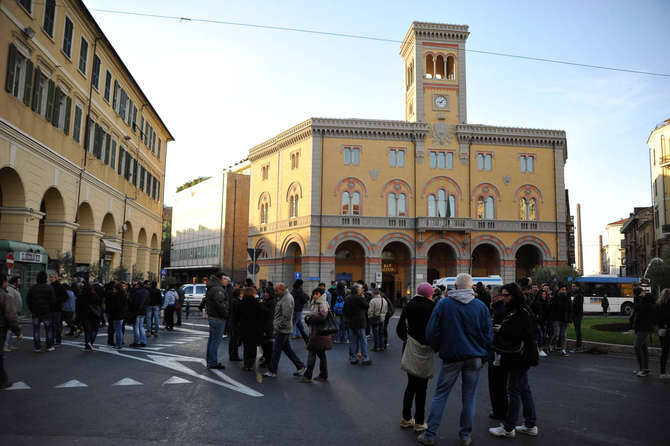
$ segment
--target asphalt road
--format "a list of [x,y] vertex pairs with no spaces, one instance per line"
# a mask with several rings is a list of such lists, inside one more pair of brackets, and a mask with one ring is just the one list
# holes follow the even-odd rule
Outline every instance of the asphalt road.
[[[263,379],[259,373],[242,372],[240,363],[227,362],[227,340],[222,343],[220,353],[228,369],[219,373],[205,370],[203,359],[207,336],[206,320],[193,318],[178,331],[161,333],[150,341],[148,349],[124,349],[119,353],[107,348],[93,353],[81,352],[81,339],[69,339],[53,353],[33,353],[31,340],[24,340],[20,350],[5,355],[5,362],[12,381],[20,381],[30,388],[0,391],[0,445],[90,445],[209,444],[292,445],[314,442],[323,445],[415,445],[415,433],[399,429],[402,395],[406,378],[399,368],[401,343],[394,335],[388,353],[371,353],[374,365],[367,367],[349,365],[345,345],[337,345],[328,353],[330,376],[329,383],[300,384],[292,375],[295,370],[287,357],[282,357],[278,378]],[[531,371],[531,386],[535,396],[540,434],[538,438],[497,439],[489,437],[489,409],[486,373],[480,378],[473,440],[476,445],[494,445],[511,440],[517,444],[568,445],[668,445],[668,411],[670,407],[670,382],[658,380],[658,359],[652,359],[653,375],[644,379],[633,376],[634,358],[627,356],[575,354],[568,357],[549,357]],[[457,445],[460,390],[455,388],[448,402],[439,435],[438,445]],[[296,352],[306,360],[306,350],[300,341],[292,341]],[[126,333],[126,343],[132,342],[130,331]],[[428,386],[431,394],[435,384],[433,379]],[[105,336],[97,339],[105,345]],[[24,334],[31,335],[29,326]]]

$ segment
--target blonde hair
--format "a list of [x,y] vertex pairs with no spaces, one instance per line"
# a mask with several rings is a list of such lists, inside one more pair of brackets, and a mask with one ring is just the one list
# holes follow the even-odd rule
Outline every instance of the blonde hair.
[[670,304],[670,288],[665,288],[661,292],[657,301],[657,304]]

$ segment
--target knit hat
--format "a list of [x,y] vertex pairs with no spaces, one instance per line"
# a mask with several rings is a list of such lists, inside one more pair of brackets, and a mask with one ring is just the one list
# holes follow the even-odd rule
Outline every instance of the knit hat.
[[432,297],[434,293],[434,291],[433,286],[426,282],[423,282],[418,285],[417,290],[417,294],[427,298]]

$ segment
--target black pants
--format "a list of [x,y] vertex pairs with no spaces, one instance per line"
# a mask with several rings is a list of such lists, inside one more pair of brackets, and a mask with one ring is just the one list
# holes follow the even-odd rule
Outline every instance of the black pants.
[[268,338],[270,339],[265,339],[261,344],[261,346],[263,354],[263,362],[264,362],[268,365],[270,364],[272,356],[273,342],[272,338]]
[[328,378],[327,358],[325,350],[313,351],[309,349],[307,363],[307,367],[304,376],[311,379],[316,363],[316,358],[319,357],[319,376],[326,379]]
[[488,366],[488,376],[489,390],[493,416],[498,419],[502,420],[506,417],[508,406],[507,384],[508,376],[508,372],[501,367],[492,365],[493,360],[492,354]]
[[255,363],[258,343],[256,341],[251,339],[244,339],[243,341],[244,353],[243,351],[244,365],[245,368],[253,368]]
[[[107,345],[114,346],[115,344],[115,332],[114,323],[109,323],[107,329]],[[111,320],[111,319],[108,314],[108,319]]]
[[175,325],[180,326],[181,326],[182,322],[182,307],[180,304],[178,308],[176,308],[176,313],[177,321]]
[[75,316],[73,312],[65,311],[63,311],[62,314],[63,321],[65,322],[67,326],[70,330],[69,335],[74,335],[74,334],[77,329],[77,328],[74,322],[74,316]]
[[[0,385],[4,385],[8,383],[8,376],[4,368],[4,346],[0,346]],[[0,331],[0,339],[2,339],[4,344],[4,339],[6,339],[7,333],[7,329],[3,328]]]
[[53,340],[55,344],[61,344],[62,340],[62,314],[59,310],[58,312],[54,312],[50,313],[52,330],[53,330]]
[[237,329],[233,327],[231,327],[229,342],[229,360],[240,360],[239,353],[239,347],[241,343],[239,333]]
[[666,370],[668,358],[670,351],[670,333],[667,333],[666,336],[659,337],[661,342],[662,351],[660,361],[660,373],[665,375],[667,368]]
[[425,406],[427,389],[428,379],[420,378],[412,375],[408,373],[408,382],[404,393],[402,415],[405,420],[410,420],[412,417],[412,405],[415,404],[415,413],[414,418],[416,424],[424,424],[425,420]]
[[166,328],[171,330],[174,326],[174,317],[175,307],[174,305],[170,305],[165,308],[165,314],[164,312],[165,317],[164,324]]

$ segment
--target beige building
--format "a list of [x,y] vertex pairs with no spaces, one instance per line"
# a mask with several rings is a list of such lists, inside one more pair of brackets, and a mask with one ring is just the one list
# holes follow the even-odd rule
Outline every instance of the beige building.
[[657,125],[648,138],[647,143],[649,149],[650,165],[652,185],[651,190],[652,194],[654,231],[655,232],[654,247],[655,255],[659,257],[663,255],[663,250],[670,240],[670,119],[667,119]]
[[42,246],[52,260],[71,253],[76,264],[85,268],[89,265],[103,265],[108,272],[121,264],[138,275],[157,274],[159,266],[164,175],[167,144],[173,137],[140,87],[82,1],[72,0],[2,0],[0,4],[0,59],[5,77],[0,95],[0,239],[16,240]]
[[607,243],[603,246],[602,259],[603,266],[601,272],[605,274],[620,276],[624,275],[625,267],[624,269],[623,259],[625,256],[625,250],[624,235],[621,231],[622,227],[629,220],[625,218],[611,223],[606,226]]

